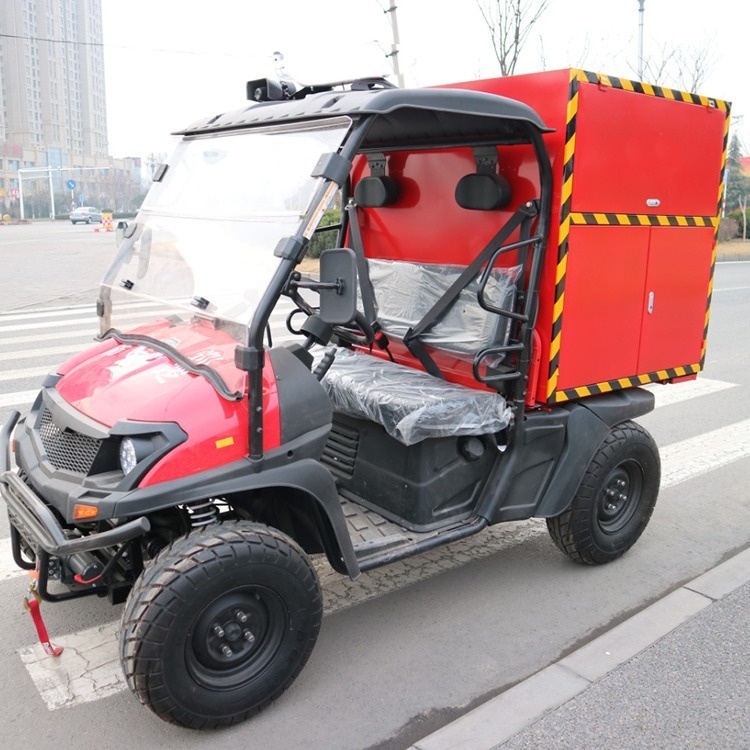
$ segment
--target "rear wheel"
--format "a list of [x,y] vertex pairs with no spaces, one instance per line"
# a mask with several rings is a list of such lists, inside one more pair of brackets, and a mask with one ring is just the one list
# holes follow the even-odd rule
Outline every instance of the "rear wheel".
[[602,564],[620,557],[637,541],[648,523],[656,502],[660,480],[660,462],[657,448],[650,434],[638,424],[629,421],[616,426],[604,440],[588,467],[577,493],[568,509],[559,516],[547,519],[548,530],[557,547],[574,560],[584,564]]
[[289,686],[305,664],[316,641],[322,617],[322,598],[317,576],[307,556],[294,541],[277,531],[254,523],[242,522],[212,526],[181,538],[162,551],[133,588],[123,614],[120,641],[120,655],[127,682],[139,699],[164,720],[192,728],[212,728],[239,722],[269,704]]

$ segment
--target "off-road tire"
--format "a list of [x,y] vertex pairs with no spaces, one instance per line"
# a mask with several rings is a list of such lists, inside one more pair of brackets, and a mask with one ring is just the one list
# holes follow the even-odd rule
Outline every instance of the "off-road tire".
[[322,597],[317,575],[308,557],[293,540],[273,529],[246,521],[209,526],[179,539],[161,551],[132,589],[122,616],[120,639],[120,656],[127,683],[140,701],[165,721],[191,728],[213,728],[238,723],[262,709],[289,687],[306,662],[315,644],[322,620]]
[[560,515],[547,519],[548,530],[557,547],[576,562],[592,565],[607,563],[623,555],[641,536],[653,512],[660,484],[660,461],[657,447],[649,433],[637,423],[627,421],[615,427],[603,441],[589,465],[571,505]]

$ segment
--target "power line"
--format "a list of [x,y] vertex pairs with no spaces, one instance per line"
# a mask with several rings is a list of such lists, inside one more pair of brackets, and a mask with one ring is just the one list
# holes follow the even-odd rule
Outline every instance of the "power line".
[[97,42],[48,38],[25,35],[17,35],[5,33],[0,33],[0,38],[4,38],[64,45],[75,45],[113,49],[119,49],[140,52],[154,52],[170,54],[175,54],[194,55],[198,56],[205,55],[229,57],[239,58],[243,55],[228,53],[221,53],[205,52],[193,50],[175,50],[156,48],[144,48],[121,45],[106,44],[102,42]]

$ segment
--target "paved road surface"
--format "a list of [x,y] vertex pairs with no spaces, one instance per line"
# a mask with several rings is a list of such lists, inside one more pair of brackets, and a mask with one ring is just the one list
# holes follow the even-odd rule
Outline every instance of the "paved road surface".
[[[326,611],[321,636],[309,664],[289,691],[255,720],[219,733],[199,734],[171,727],[152,716],[122,687],[113,639],[121,609],[99,600],[44,606],[50,632],[67,651],[58,661],[40,657],[31,624],[20,605],[26,583],[9,564],[6,520],[0,521],[0,693],[0,715],[6,747],[60,748],[68,737],[79,747],[245,747],[345,749],[406,747],[573,650],[749,544],[750,404],[744,396],[750,383],[748,338],[750,263],[718,266],[707,370],[695,383],[657,388],[658,410],[642,420],[660,444],[664,465],[664,484],[653,520],[638,545],[616,564],[586,569],[567,561],[548,539],[544,522],[532,521],[495,527],[467,541],[346,581],[317,561],[323,582]],[[89,306],[97,283],[82,276],[83,295],[69,280],[61,290],[72,257],[43,253],[33,261],[45,280],[11,267],[3,279],[0,324],[0,418],[30,402],[44,372],[94,335],[96,322]],[[112,251],[87,234],[91,263]],[[0,252],[19,257],[17,247],[9,251],[0,233]],[[26,300],[16,287],[25,282],[34,293]]]

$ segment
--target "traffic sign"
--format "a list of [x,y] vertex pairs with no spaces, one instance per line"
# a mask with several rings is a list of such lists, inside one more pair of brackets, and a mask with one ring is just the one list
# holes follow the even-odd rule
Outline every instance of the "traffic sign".
[[67,188],[70,190],[74,190],[76,187],[76,181],[72,179],[69,179],[66,184]]

